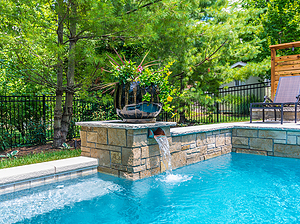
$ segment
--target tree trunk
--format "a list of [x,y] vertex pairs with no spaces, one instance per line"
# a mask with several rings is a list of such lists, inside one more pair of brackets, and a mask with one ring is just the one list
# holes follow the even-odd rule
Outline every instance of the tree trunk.
[[74,87],[75,65],[75,57],[76,53],[75,49],[76,43],[76,16],[77,8],[76,4],[72,1],[70,1],[71,6],[70,13],[70,26],[69,31],[70,29],[69,46],[68,68],[67,75],[67,84],[66,97],[63,115],[62,118],[62,136],[63,142],[65,142],[67,137],[69,126],[72,118],[73,112],[73,107]]
[[[185,111],[185,107],[184,109],[185,103],[184,101],[180,101],[180,103],[179,107],[182,108],[182,111],[179,113],[180,117],[179,123],[182,124],[184,124],[186,122]],[[180,92],[182,93],[184,89],[183,79],[183,75],[181,75],[181,79]]]
[[[61,128],[62,112],[62,105],[63,93],[62,89],[63,81],[63,64],[62,57],[60,51],[58,51],[58,57],[57,78],[57,82],[56,97],[54,115],[54,134],[53,147],[56,148],[60,147],[63,143],[62,138]],[[63,0],[59,0],[57,1],[58,7],[58,27],[57,31],[58,39],[58,47],[60,48],[63,44]]]

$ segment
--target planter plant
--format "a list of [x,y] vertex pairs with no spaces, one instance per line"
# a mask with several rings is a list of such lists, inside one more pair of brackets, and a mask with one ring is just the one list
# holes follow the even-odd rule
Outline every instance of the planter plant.
[[144,57],[139,64],[135,62],[123,58],[116,52],[119,60],[115,60],[109,56],[111,66],[111,70],[103,70],[112,74],[113,82],[102,87],[110,87],[114,84],[114,105],[118,116],[122,118],[124,122],[140,123],[155,122],[155,117],[163,110],[169,112],[173,109],[170,105],[170,103],[176,90],[171,87],[168,80],[171,73],[169,69],[172,63],[170,63],[163,67],[153,68],[158,65],[153,61],[147,63],[143,63],[149,52]]

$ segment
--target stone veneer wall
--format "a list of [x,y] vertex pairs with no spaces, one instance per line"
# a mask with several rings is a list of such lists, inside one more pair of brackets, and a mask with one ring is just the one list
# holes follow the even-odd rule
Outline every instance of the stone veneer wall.
[[[81,127],[81,145],[82,155],[97,158],[99,159],[99,164],[98,171],[133,180],[139,179],[158,174],[161,172],[160,165],[160,150],[154,138],[148,138],[148,128],[134,129],[129,129],[97,127]],[[171,141],[170,132],[170,127],[160,127],[164,130],[169,141]]]
[[176,168],[196,163],[200,161],[208,159],[219,156],[225,154],[230,153],[232,149],[231,138],[231,129],[225,129],[223,130],[209,131],[182,135],[178,134],[172,137],[172,141],[170,145],[170,150],[172,157],[172,167],[176,169]]
[[[285,108],[284,107],[283,118],[284,116],[284,121],[294,121],[295,119],[295,111],[294,107],[291,108],[289,107]],[[259,119],[257,120],[262,120],[263,112],[262,114],[262,109],[253,109],[252,115],[252,119],[254,120]],[[265,109],[265,120],[275,120],[274,110],[272,109]],[[277,121],[280,121],[281,117],[281,115],[280,110],[277,110],[276,113],[276,117]],[[298,107],[297,117],[297,121],[300,121],[300,112]]]
[[239,153],[247,153],[260,155],[271,156],[285,157],[296,158],[300,158],[300,130],[274,130],[276,129],[271,130],[254,128],[253,129],[249,128],[245,129],[236,127],[232,131],[232,151]]
[[[99,159],[99,164],[98,171],[133,180],[141,179],[164,172],[166,169],[162,160],[159,146],[154,138],[148,138],[148,128],[155,127],[153,128],[161,127],[165,132],[169,142],[172,159],[172,168],[174,169],[232,152],[256,154],[260,155],[284,157],[300,158],[300,128],[296,125],[288,127],[269,124],[265,126],[250,124],[226,124],[206,125],[197,127],[175,128],[170,131],[170,122],[145,125],[140,125],[114,124],[106,126],[102,123],[94,123],[92,124],[81,122],[81,137],[82,155],[97,158]],[[94,125],[103,125],[98,127]]]
[[[97,127],[91,127],[81,126],[81,144],[82,156],[88,156],[100,159],[99,164],[98,171],[133,180],[141,179],[164,172],[166,169],[163,164],[159,147],[154,138],[148,138],[148,128],[136,129],[128,129]],[[170,127],[161,127],[164,131],[168,139],[170,146],[170,150],[172,157],[172,168],[175,169],[187,165],[199,162],[199,161],[212,158],[223,154],[231,152],[231,129],[220,130],[181,135],[171,136]]]

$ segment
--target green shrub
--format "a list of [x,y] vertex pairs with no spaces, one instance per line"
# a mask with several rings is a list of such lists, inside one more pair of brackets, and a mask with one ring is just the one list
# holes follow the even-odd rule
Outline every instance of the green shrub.
[[257,102],[259,102],[260,101],[258,97],[253,94],[245,95],[236,95],[228,94],[222,99],[222,103],[230,104],[229,105],[229,107],[232,113],[236,114],[249,115],[250,113],[250,103]]
[[47,138],[46,133],[47,125],[42,121],[37,122],[31,121],[29,121],[27,129],[26,138],[28,143],[33,143],[41,145],[46,143],[47,142]]
[[80,128],[75,125],[75,119],[77,118],[72,117],[72,119],[70,123],[67,135],[67,139],[69,140],[73,140],[73,139],[75,136],[79,135],[79,129],[77,128]]
[[1,134],[0,137],[0,151],[3,151],[9,148],[10,147],[10,143],[12,139],[11,140],[11,135],[7,132],[5,132]]

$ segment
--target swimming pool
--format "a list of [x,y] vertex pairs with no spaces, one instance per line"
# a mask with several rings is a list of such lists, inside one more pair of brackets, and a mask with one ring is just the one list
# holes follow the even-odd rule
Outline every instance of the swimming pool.
[[296,159],[269,157],[232,153],[209,160],[175,170],[171,176],[163,174],[134,182],[102,174],[98,174],[58,183],[0,197],[0,223],[12,223],[16,222],[23,223],[300,223],[300,160]]

